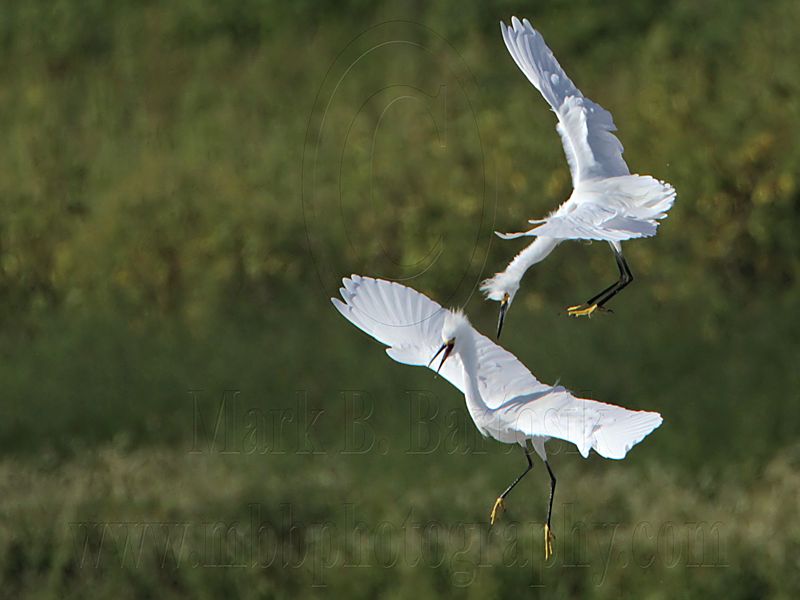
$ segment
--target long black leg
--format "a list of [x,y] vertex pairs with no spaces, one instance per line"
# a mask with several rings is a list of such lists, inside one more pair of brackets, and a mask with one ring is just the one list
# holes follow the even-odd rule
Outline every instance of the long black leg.
[[587,300],[585,304],[590,305],[594,304],[597,299],[608,293],[620,284],[619,280],[605,288],[594,296]]
[[620,273],[620,280],[611,289],[596,297],[589,303],[594,302],[601,307],[633,281],[633,275],[624,257],[621,253],[614,250],[615,257]]
[[619,280],[604,289],[589,299],[582,305],[573,306],[567,309],[568,314],[575,316],[583,316],[590,315],[596,310],[602,307],[612,298],[633,281],[633,275],[626,261],[621,252],[612,245],[612,248],[619,271]]
[[549,559],[553,554],[552,545],[553,539],[554,537],[552,533],[551,522],[552,509],[556,484],[556,478],[547,460],[544,461],[544,462],[549,474],[551,483],[550,490],[550,495],[548,508],[547,519],[544,530],[545,560]]
[[553,504],[556,484],[557,480],[548,462],[545,459],[545,465],[548,471],[550,478],[550,493],[548,510],[547,517],[547,524],[550,528],[551,520],[552,508]]
[[533,464],[527,444],[523,449],[528,464],[526,468],[505,490],[497,499],[491,512],[490,517],[490,527],[493,525],[497,517],[498,513],[503,507],[503,500],[511,491],[524,477],[533,467]]
[[586,301],[587,306],[593,304],[599,299],[618,287],[624,279],[626,275],[626,270],[623,265],[621,253],[617,253],[616,249],[613,249],[616,263],[619,270],[619,279]]
[[526,459],[528,464],[526,468],[506,489],[500,496],[499,499],[504,499],[511,491],[523,478],[533,467],[532,458],[531,460],[530,452],[527,447],[523,447]]

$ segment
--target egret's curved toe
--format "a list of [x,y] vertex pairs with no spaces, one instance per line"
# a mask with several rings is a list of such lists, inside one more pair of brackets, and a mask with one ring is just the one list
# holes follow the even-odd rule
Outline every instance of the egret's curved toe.
[[494,525],[495,522],[500,513],[504,510],[504,502],[502,497],[498,497],[494,505],[490,515],[490,525]]
[[566,308],[566,312],[568,316],[580,317],[583,316],[591,317],[592,314],[600,308],[597,304],[581,304],[579,305],[571,306]]
[[545,560],[547,560],[552,556],[553,552],[553,541],[555,537],[548,523],[544,525],[544,538]]
[[585,316],[590,317],[594,314],[599,312],[608,313],[613,313],[614,311],[600,304],[592,303],[585,303],[580,305],[570,306],[565,309],[568,316],[580,317]]

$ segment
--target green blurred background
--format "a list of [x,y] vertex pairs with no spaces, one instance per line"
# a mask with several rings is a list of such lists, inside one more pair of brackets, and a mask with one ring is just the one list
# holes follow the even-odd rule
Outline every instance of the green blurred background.
[[[795,1],[684,0],[503,2],[273,2],[57,0],[0,4],[0,376],[3,398],[0,408],[0,573],[6,598],[457,597],[797,597],[800,592],[800,409],[798,405],[800,225],[800,5]],[[559,482],[554,517],[556,555],[544,563],[541,526],[546,511],[547,477],[540,465],[512,495],[502,521],[490,534],[485,524],[494,498],[525,464],[518,451],[476,436],[458,392],[424,370],[395,365],[372,341],[341,319],[328,303],[341,276],[356,272],[401,280],[452,306],[464,306],[476,328],[493,331],[496,305],[482,302],[476,284],[504,266],[525,242],[501,242],[492,230],[515,231],[568,196],[571,183],[551,112],[508,57],[497,24],[515,14],[532,19],[579,88],[613,113],[630,168],[674,183],[679,198],[656,238],[625,246],[637,282],[613,302],[614,314],[572,321],[559,313],[614,280],[615,266],[605,245],[565,244],[526,277],[502,340],[542,380],[628,407],[661,411],[665,423],[623,462],[580,458],[566,446],[552,445]]]

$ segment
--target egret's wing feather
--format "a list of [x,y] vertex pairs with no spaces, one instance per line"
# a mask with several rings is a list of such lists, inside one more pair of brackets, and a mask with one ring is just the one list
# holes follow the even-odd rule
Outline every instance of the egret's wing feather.
[[[343,287],[339,289],[343,300],[332,298],[332,302],[341,314],[366,333],[387,346],[387,353],[392,359],[405,364],[426,366],[442,344],[441,335],[446,309],[426,296],[410,288],[397,283],[353,275],[343,279]],[[439,374],[463,392],[464,388],[460,362],[456,356],[446,361]],[[433,364],[432,370],[439,365]]]
[[510,27],[501,22],[501,30],[507,49],[520,69],[546,100],[558,117],[557,130],[561,137],[575,188],[582,181],[600,177],[610,177],[629,174],[629,169],[622,156],[623,146],[613,132],[617,130],[611,114],[599,105],[583,96],[566,74],[541,36],[526,18],[521,22],[514,16]]
[[622,241],[636,238],[649,237],[655,235],[657,228],[657,222],[638,219],[619,213],[604,206],[592,203],[579,205],[574,211],[567,214],[551,216],[546,223],[530,230],[527,235],[543,236],[558,239],[579,239],[613,241]]
[[343,286],[340,290],[343,302],[333,298],[334,303],[344,315],[366,332],[386,345],[395,346],[415,345],[439,338],[445,311],[440,305],[413,289],[391,282],[354,275],[343,279]]
[[586,457],[591,449],[607,459],[623,459],[628,451],[662,423],[662,417],[656,412],[635,411],[597,401],[577,398],[562,387],[556,387],[544,396],[516,398],[501,407],[505,418],[513,418],[517,428],[530,436],[542,436],[561,439],[575,444],[582,456]]
[[675,190],[671,185],[649,176],[628,175],[581,183],[570,199],[540,225],[522,234],[560,239],[580,239],[603,240],[613,242],[656,235],[659,220],[666,217],[675,200]]
[[[437,303],[417,291],[397,283],[354,275],[343,280],[344,285],[340,290],[342,300],[333,297],[332,302],[339,312],[355,325],[388,347],[386,352],[392,359],[404,364],[426,366],[442,343],[441,334],[446,310]],[[479,390],[486,405],[493,408],[512,398],[549,389],[546,385],[540,383],[516,357],[474,330],[478,368],[477,374]],[[463,393],[465,389],[461,361],[456,354],[441,367],[440,374]],[[438,365],[438,359],[430,368],[435,369]]]

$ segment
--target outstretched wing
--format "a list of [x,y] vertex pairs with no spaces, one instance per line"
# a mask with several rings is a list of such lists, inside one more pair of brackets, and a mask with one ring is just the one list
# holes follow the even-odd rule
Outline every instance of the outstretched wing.
[[[596,203],[587,203],[576,207],[574,211],[560,215],[556,214],[547,218],[545,223],[524,234],[553,238],[562,240],[567,239],[602,240],[612,242],[618,242],[637,238],[650,237],[657,233],[657,223],[652,221],[636,219],[620,213],[604,205]],[[514,237],[512,233],[503,237]]]
[[[404,364],[426,366],[442,343],[441,333],[447,311],[436,302],[415,290],[394,282],[353,275],[343,279],[343,287],[339,289],[343,300],[332,298],[332,302],[339,312],[359,328],[387,346],[387,354],[393,359]],[[492,409],[509,400],[521,395],[541,393],[552,388],[539,382],[516,357],[476,331],[473,331],[478,359],[478,385],[483,401]],[[463,393],[465,389],[462,366],[459,356],[455,355],[442,366],[440,374]]]
[[654,412],[628,410],[622,407],[593,400],[577,398],[563,387],[556,387],[544,396],[523,396],[515,398],[497,409],[502,413],[502,421],[515,423],[515,428],[528,436],[538,436],[561,439],[575,444],[582,456],[586,457],[591,449],[607,459],[623,459],[628,451],[662,423],[661,415]]
[[626,175],[630,172],[622,156],[623,146],[613,133],[616,129],[611,113],[582,95],[563,70],[541,36],[526,18],[521,22],[514,16],[510,27],[501,22],[501,31],[508,50],[517,65],[550,105],[558,118],[557,130],[560,134],[571,172],[574,188],[582,181],[594,178]]
[[[332,298],[332,302],[342,315],[362,330],[389,348],[385,349],[390,357],[401,363],[415,365],[427,365],[442,343],[441,334],[447,310],[420,292],[394,282],[353,275],[343,279],[343,287],[339,289],[342,299]],[[454,357],[445,362],[439,374],[463,392],[462,370],[458,361]]]

